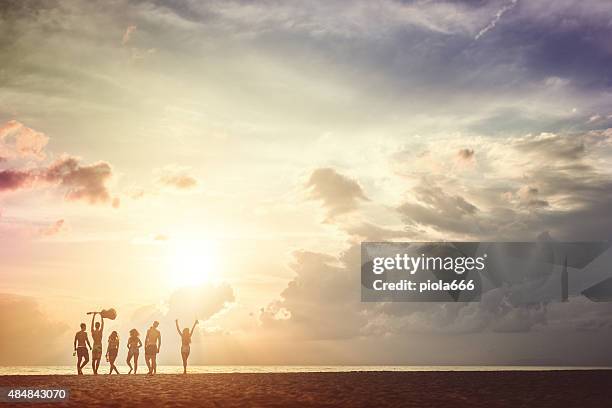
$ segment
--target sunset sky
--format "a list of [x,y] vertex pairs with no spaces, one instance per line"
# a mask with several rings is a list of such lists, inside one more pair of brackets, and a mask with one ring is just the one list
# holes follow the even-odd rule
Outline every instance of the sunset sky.
[[144,332],[153,320],[160,320],[163,339],[161,363],[179,364],[179,339],[173,327],[175,317],[185,326],[202,319],[191,361],[204,364],[612,364],[612,306],[579,298],[540,307],[509,307],[502,291],[471,304],[361,304],[359,288],[359,242],[366,240],[533,240],[544,232],[559,240],[608,240],[612,238],[612,5],[609,0],[471,0],[453,1],[399,0],[228,1],[164,0],[12,0],[0,2],[0,342],[0,364],[72,364],[72,339],[87,311],[115,307],[120,315],[106,330],[118,330],[123,344],[132,326]]

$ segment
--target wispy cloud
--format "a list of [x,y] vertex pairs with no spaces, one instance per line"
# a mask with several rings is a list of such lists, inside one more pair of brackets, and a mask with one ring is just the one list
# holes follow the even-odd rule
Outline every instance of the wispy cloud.
[[193,176],[189,174],[189,168],[175,165],[169,165],[155,171],[157,174],[157,184],[163,187],[186,191],[187,190],[191,190],[197,187],[198,183],[197,179]]
[[137,30],[137,26],[135,25],[129,25],[126,29],[122,37],[122,44],[123,46],[127,45],[130,40],[133,33]]
[[511,0],[508,4],[499,9],[492,20],[475,35],[475,40],[481,39],[480,38],[495,27],[505,13],[513,9],[517,4],[519,0]]

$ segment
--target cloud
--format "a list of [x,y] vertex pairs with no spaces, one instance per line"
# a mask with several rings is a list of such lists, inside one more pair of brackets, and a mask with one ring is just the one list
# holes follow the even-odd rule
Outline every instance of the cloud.
[[[90,165],[81,165],[79,158],[65,155],[51,163],[48,167],[32,168],[25,170],[16,170],[10,169],[0,171],[0,191],[16,191],[27,188],[52,186],[65,191],[65,200],[70,201],[85,201],[91,204],[106,203],[111,200],[109,191],[106,184],[112,176],[112,169],[109,163],[101,162]],[[119,206],[119,198],[114,198],[111,203],[115,208]]]
[[157,170],[158,176],[157,183],[163,186],[179,190],[193,190],[198,184],[197,179],[188,173],[189,168],[171,165]]
[[542,133],[534,136],[526,136],[515,141],[514,147],[521,152],[529,155],[543,157],[558,161],[560,160],[567,161],[577,160],[585,156],[585,147],[584,136],[571,137],[557,134],[547,133]]
[[470,162],[474,159],[474,155],[475,153],[473,149],[463,148],[457,152],[457,157],[461,160],[466,162]]
[[365,241],[385,241],[403,238],[415,237],[418,233],[418,231],[407,226],[400,230],[391,228],[384,227],[367,222],[362,222],[357,224],[353,224],[345,227],[346,232],[351,235],[361,238]]
[[333,339],[352,338],[359,335],[360,328],[365,322],[364,316],[360,311],[363,307],[359,301],[359,296],[353,291],[359,287],[358,279],[360,275],[356,267],[358,263],[352,263],[348,266],[343,265],[343,260],[324,254],[298,250],[294,255],[294,261],[291,266],[295,275],[280,295],[281,299],[270,303],[261,311],[260,320],[264,329],[278,332],[280,336],[296,337],[303,339]]
[[[525,288],[526,282],[502,286],[485,291],[480,302],[413,303],[399,302],[362,303],[353,289],[360,286],[361,251],[359,245],[354,245],[336,257],[325,254],[302,251],[295,252],[291,267],[295,275],[280,294],[280,299],[270,303],[261,311],[260,318],[262,328],[278,338],[286,336],[295,343],[299,340],[328,340],[378,338],[389,339],[425,335],[429,342],[447,338],[449,334],[453,334],[453,343],[462,345],[466,350],[479,349],[486,340],[487,332],[502,335],[509,333],[532,333],[525,341],[533,338],[535,332],[554,338],[562,332],[569,336],[581,330],[599,330],[612,327],[610,315],[610,303],[593,303],[582,297],[571,297],[568,303],[546,302],[530,304],[517,304],[513,301]],[[513,351],[519,355],[528,355],[530,344],[519,343]],[[421,349],[430,361],[440,351]],[[561,350],[547,352],[546,356],[563,357]],[[495,337],[507,346],[512,340],[508,337]],[[479,362],[489,361],[488,357],[473,357]],[[490,356],[492,360],[499,361],[500,356]]]
[[144,188],[140,187],[131,187],[126,193],[129,197],[135,200],[138,200],[144,197],[147,193],[147,192]]
[[431,239],[530,240],[547,230],[559,239],[580,240],[607,239],[611,238],[605,208],[612,204],[612,186],[608,163],[612,155],[612,131],[607,129],[575,133],[547,133],[500,139],[494,138],[477,138],[468,140],[479,153],[479,160],[463,172],[457,171],[455,145],[461,141],[443,140],[421,146],[419,151],[428,151],[425,161],[413,154],[392,155],[388,158],[396,168],[396,173],[404,183],[416,185],[405,192],[408,197],[397,209],[406,226],[419,229],[422,233],[421,237]]
[[90,165],[84,165],[80,164],[79,159],[74,157],[65,155],[53,162],[44,172],[42,179],[51,184],[56,184],[61,188],[66,189],[65,198],[69,201],[85,201],[90,204],[105,203],[110,201],[110,194],[106,184],[112,176],[112,169],[109,163],[104,162],[100,162]]
[[535,187],[526,185],[522,187],[518,190],[516,194],[518,197],[521,203],[529,207],[545,207],[550,204],[545,200],[539,199],[539,189]]
[[492,21],[479,31],[474,38],[476,40],[480,39],[486,33],[494,28],[504,14],[514,8],[517,4],[519,0],[510,0],[510,2],[497,11]]
[[[0,330],[0,364],[5,365],[50,365],[62,360],[61,355],[66,352],[66,344],[61,343],[73,340],[65,335],[67,328],[63,323],[54,322],[44,313],[40,309],[37,303],[33,298],[9,294],[0,294],[0,322],[2,322],[2,330]],[[44,336],[44,347],[41,346],[41,336]]]
[[233,289],[229,284],[224,284],[217,285],[209,284],[204,284],[197,286],[180,288],[173,292],[168,300],[167,304],[168,310],[167,315],[173,318],[177,318],[183,321],[192,321],[196,319],[204,321],[221,311],[229,305],[235,300]]
[[45,154],[44,149],[48,142],[49,138],[44,134],[26,126],[15,120],[10,120],[0,127],[0,155],[4,160],[14,158],[29,158],[39,160],[45,159]]
[[419,225],[432,227],[442,231],[449,231],[463,233],[473,232],[475,224],[470,221],[475,219],[478,208],[459,195],[448,193],[442,188],[424,180],[417,186],[413,190],[414,197],[417,202],[407,202],[403,204],[397,209],[409,226]]
[[368,303],[360,302],[359,294],[355,294],[355,289],[360,287],[361,250],[359,245],[353,245],[336,257],[325,254],[303,251],[295,252],[291,268],[296,274],[280,294],[280,299],[270,303],[261,311],[260,318],[262,328],[278,335],[301,340],[323,340],[405,335],[410,334],[460,334],[490,332],[524,332],[547,325],[546,307],[542,304],[528,305],[513,305],[510,299],[518,288],[506,287],[495,288],[484,293],[481,302],[435,303],[408,303],[404,302]]
[[28,171],[12,170],[0,170],[0,191],[13,191],[28,187],[30,186],[34,178],[33,174]]
[[367,198],[358,182],[345,176],[340,174],[331,168],[318,168],[312,172],[309,179],[306,184],[311,199],[320,200],[328,212],[328,219],[332,219],[336,216],[350,212],[357,208],[359,201],[367,201]]
[[63,229],[64,225],[64,221],[65,220],[61,219],[49,225],[39,228],[38,233],[41,236],[47,237],[52,236],[57,234]]
[[153,170],[153,182],[146,186],[133,186],[124,192],[132,199],[137,200],[147,197],[155,196],[164,193],[191,193],[198,192],[199,181],[196,177],[190,174],[191,168],[177,165],[168,165]]
[[[474,31],[490,18],[468,2],[446,1],[439,2],[382,0],[374,4],[363,0],[350,3],[339,1],[312,1],[308,6],[297,3],[279,3],[267,0],[255,3],[238,1],[231,2],[215,1],[204,3],[194,2],[178,5],[170,3],[163,4],[165,11],[169,10],[186,20],[236,30],[250,30],[255,33],[263,33],[273,31],[278,35],[282,33],[292,33],[314,37],[337,37],[345,39],[362,38],[379,38],[402,30],[412,30],[447,34],[466,34]],[[485,3],[481,3],[486,12],[491,8]]]
[[128,25],[123,35],[122,40],[122,45],[125,46],[130,41],[132,34],[136,31],[137,27],[136,25]]
[[[89,165],[82,165],[79,158],[65,154],[46,166],[22,168],[15,168],[0,170],[0,191],[16,191],[24,189],[46,187],[52,186],[64,190],[66,201],[85,201],[91,204],[104,203],[111,201],[110,193],[106,185],[112,176],[112,169],[109,163],[103,161]],[[32,158],[40,161],[46,157],[44,149],[50,139],[42,133],[32,129],[15,120],[11,120],[0,128],[0,155],[4,159],[19,159]],[[119,205],[119,198],[115,197],[111,203],[116,209]]]

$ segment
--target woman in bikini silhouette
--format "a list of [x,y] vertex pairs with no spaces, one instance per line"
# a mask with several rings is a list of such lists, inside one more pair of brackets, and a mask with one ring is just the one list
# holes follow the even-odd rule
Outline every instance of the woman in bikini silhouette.
[[[130,330],[130,331],[130,336],[127,342],[128,354],[126,362],[130,368],[129,374],[131,374],[133,369],[135,375],[136,374],[138,365],[139,349],[143,345],[139,337],[139,332],[135,329]],[[133,368],[131,362],[132,356],[134,361],[134,366]]]
[[119,339],[117,331],[113,331],[108,339],[108,344],[106,356],[107,360],[110,364],[110,375],[114,370],[118,375],[119,373],[115,364],[114,364],[118,354],[119,344]]
[[178,318],[175,321],[177,331],[182,340],[181,353],[182,358],[183,362],[184,372],[183,374],[186,374],[187,362],[190,352],[190,346],[191,340],[195,327],[198,323],[198,320],[195,321],[193,326],[190,331],[188,327],[184,328],[182,332],[179,327]]

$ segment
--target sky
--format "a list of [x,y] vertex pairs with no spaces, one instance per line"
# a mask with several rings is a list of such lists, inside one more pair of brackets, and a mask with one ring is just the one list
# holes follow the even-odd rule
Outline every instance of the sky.
[[173,319],[186,326],[200,319],[190,360],[197,364],[612,364],[612,306],[573,296],[568,303],[509,305],[505,289],[491,291],[481,303],[392,304],[359,302],[359,244],[363,241],[534,240],[543,234],[564,242],[612,239],[612,43],[612,3],[605,0],[320,1],[60,0],[0,2],[0,323],[0,365],[71,363],[72,339],[87,311],[115,307],[119,315],[105,330],[118,330],[123,341],[133,326],[143,333],[153,320],[160,320],[164,342],[160,362],[177,365],[179,341]]

